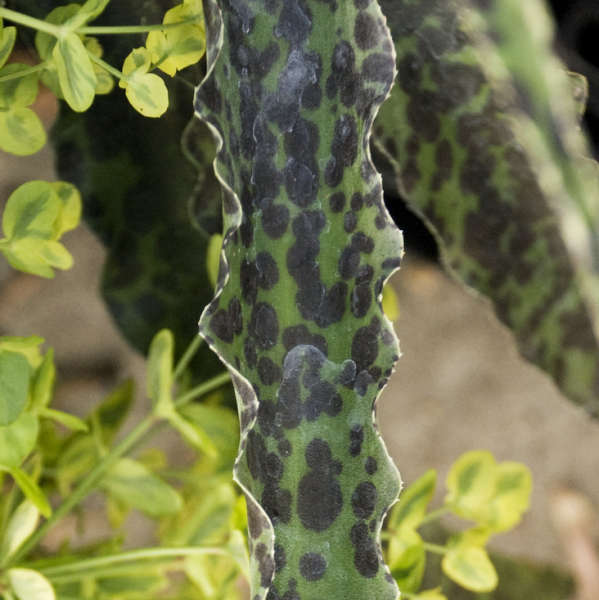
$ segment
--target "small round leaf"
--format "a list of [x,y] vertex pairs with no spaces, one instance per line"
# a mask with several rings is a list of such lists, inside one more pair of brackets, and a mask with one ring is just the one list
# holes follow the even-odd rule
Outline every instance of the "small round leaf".
[[12,590],[19,600],[57,600],[52,586],[48,580],[40,573],[31,569],[15,568],[7,572],[9,582]]
[[168,108],[169,103],[168,92],[167,88],[164,82],[158,75],[147,73],[140,75],[134,75],[129,79],[126,90],[126,95],[133,108],[146,117],[157,118],[163,115]]
[[449,550],[442,560],[442,567],[443,571],[448,577],[461,586],[471,591],[480,593],[489,592],[496,588],[498,583],[498,577],[494,567],[486,551],[482,548],[474,546],[460,546]]
[[90,107],[94,99],[97,80],[91,60],[80,37],[75,33],[71,33],[59,39],[52,52],[52,56],[55,64],[61,89],[65,100],[74,111],[83,112]]
[[45,145],[47,137],[45,130],[37,114],[29,108],[16,106],[6,111],[0,111],[0,148],[6,152],[19,156],[25,156],[34,154],[40,150]]

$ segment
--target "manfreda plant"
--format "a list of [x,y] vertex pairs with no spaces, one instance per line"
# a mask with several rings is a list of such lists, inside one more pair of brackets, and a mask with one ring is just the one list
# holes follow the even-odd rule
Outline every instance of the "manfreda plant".
[[[0,73],[4,124],[0,136],[5,148],[24,155],[45,141],[31,110],[39,77],[76,112],[63,111],[54,132],[59,174],[82,190],[85,217],[109,249],[102,290],[116,321],[134,345],[149,352],[147,392],[154,409],[116,445],[113,441],[131,401],[131,387],[125,384],[83,421],[50,408],[54,366],[51,352],[40,355],[41,338],[0,339],[3,389],[0,458],[10,492],[3,500],[0,593],[10,599],[241,597],[234,583],[242,571],[252,584],[252,598],[396,598],[443,599],[441,589],[421,590],[427,552],[443,553],[443,572],[468,590],[488,593],[498,580],[484,547],[491,536],[514,526],[529,503],[530,475],[523,465],[497,462],[485,451],[461,456],[449,473],[444,507],[427,514],[437,476],[430,471],[404,491],[381,536],[382,521],[399,490],[399,480],[373,423],[374,404],[399,352],[380,303],[384,282],[402,258],[401,238],[383,206],[381,181],[370,159],[369,142],[376,111],[389,92],[398,67],[399,79],[374,128],[377,153],[392,188],[397,187],[438,231],[451,265],[469,284],[500,300],[521,291],[501,314],[522,339],[534,339],[523,351],[555,377],[568,396],[596,412],[597,344],[590,326],[579,353],[561,354],[593,316],[585,307],[591,277],[596,215],[573,157],[585,151],[568,87],[562,103],[549,102],[544,84],[561,71],[549,54],[547,37],[519,32],[539,56],[545,72],[517,73],[512,46],[491,44],[494,27],[508,27],[495,3],[404,1],[382,4],[394,34],[394,44],[376,1],[223,1],[145,2],[142,15],[136,3],[123,1],[113,16],[106,0],[55,8],[52,2],[13,1],[0,15],[38,31],[35,41],[41,62],[33,66],[6,65]],[[59,238],[79,221],[80,198],[72,184],[31,182],[14,193],[4,210],[2,250],[13,266],[47,277],[72,261]],[[81,551],[66,546],[56,557],[43,556],[37,547],[47,531],[97,487],[103,490],[112,524],[118,529],[130,507],[156,518],[164,547],[121,552],[119,541]],[[168,470],[161,455],[126,456],[161,423],[169,422],[200,455],[189,472]],[[236,424],[222,386],[228,380],[193,336],[197,316],[205,304],[200,331],[228,367],[235,386],[241,425],[241,450],[235,461],[235,476],[248,501],[250,563],[244,543],[245,512],[229,479],[236,450]],[[547,226],[560,180],[576,200],[562,220],[582,222],[592,241],[573,252],[563,231]],[[424,542],[417,529],[448,511],[475,524],[442,546]],[[566,299],[543,312],[541,304],[554,292],[525,286],[524,277],[549,255]],[[218,138],[217,181],[211,171],[213,152],[205,126],[189,120],[193,86],[201,79],[194,107]],[[489,161],[474,160],[478,137],[494,141]],[[12,26],[2,29],[2,60],[9,58],[16,35]],[[550,149],[556,135],[542,138],[557,120],[568,142]],[[135,109],[154,123],[131,111],[111,88],[114,76]],[[174,592],[165,576],[174,569],[187,575]],[[476,225],[503,234],[485,246]],[[96,35],[148,33],[136,48],[128,38]],[[535,186],[535,173],[550,173],[553,187]],[[524,190],[530,190],[531,211],[506,210],[525,200]],[[537,99],[521,110],[512,74],[520,92]],[[218,270],[217,294],[210,303],[209,274]],[[510,252],[522,240],[532,240],[531,254]],[[59,436],[51,423],[59,421],[74,433]],[[204,10],[207,51],[206,67],[196,65],[204,49]],[[510,3],[511,18],[531,11]],[[514,227],[496,228],[507,213]],[[49,493],[62,499],[52,513]],[[219,270],[215,263],[222,238],[223,254]],[[154,69],[174,77],[167,85]],[[519,148],[517,169],[509,149]],[[489,255],[510,256],[494,265]],[[140,18],[162,25],[136,25]],[[518,275],[508,280],[508,263]]]

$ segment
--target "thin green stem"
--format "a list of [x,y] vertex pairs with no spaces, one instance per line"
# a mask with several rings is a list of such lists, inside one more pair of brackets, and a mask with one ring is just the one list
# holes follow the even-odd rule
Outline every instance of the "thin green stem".
[[447,548],[444,546],[427,542],[424,542],[423,545],[424,549],[429,552],[437,554],[444,555],[447,553]]
[[204,395],[222,386],[230,380],[230,375],[228,372],[224,372],[219,375],[195,387],[179,397],[175,399],[174,403],[176,408],[179,408],[187,404],[196,398]]
[[442,506],[441,508],[432,511],[425,516],[420,523],[419,527],[430,522],[437,520],[446,514],[450,513],[450,508],[446,506]]
[[33,17],[23,14],[19,12],[4,8],[0,8],[0,17],[15,23],[31,28],[48,33],[56,37],[60,37],[61,31],[61,27]]
[[88,54],[91,60],[111,74],[118,79],[125,81],[127,81],[127,77],[120,71],[105,61],[88,51]]
[[152,548],[138,549],[117,554],[75,561],[68,564],[45,568],[39,570],[43,575],[49,578],[53,578],[76,572],[80,578],[84,576],[89,576],[91,571],[124,563],[144,560],[169,559],[180,557],[212,554],[229,555],[223,548],[205,546],[207,547],[194,547]]
[[176,382],[178,380],[193,358],[202,344],[204,339],[198,334],[194,338],[187,348],[185,352],[179,361],[174,370],[173,375],[173,381]]
[[[109,469],[125,454],[135,447],[138,443],[161,419],[152,414],[147,416],[117,445],[113,447],[79,484],[69,497],[56,509],[48,520],[39,528],[32,535],[11,558],[10,564],[16,564],[33,549],[46,534],[53,527],[89,494]],[[198,386],[175,400],[175,406],[179,408],[192,400],[224,385],[230,379],[229,372],[224,372]]]
[[121,26],[90,26],[78,28],[76,32],[86,35],[99,35],[122,34],[127,34],[148,33],[154,31],[162,31],[199,21],[200,17],[190,17],[190,18],[179,21],[175,23],[165,24],[143,25]]
[[42,70],[47,67],[48,61],[44,61],[36,65],[28,67],[13,73],[8,74],[0,77],[0,83],[11,80],[20,78]]
[[99,462],[79,484],[76,488],[53,513],[47,521],[40,527],[31,536],[11,558],[10,564],[15,564],[30,552],[48,532],[56,524],[84,499],[113,465],[150,430],[157,420],[156,416],[148,415],[118,444]]

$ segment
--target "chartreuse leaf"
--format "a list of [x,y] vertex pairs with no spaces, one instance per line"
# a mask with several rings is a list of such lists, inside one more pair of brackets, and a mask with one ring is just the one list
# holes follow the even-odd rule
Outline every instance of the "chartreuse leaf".
[[464,518],[473,520],[489,534],[504,531],[511,528],[517,523],[529,505],[532,486],[532,479],[529,469],[523,464],[512,462],[505,462],[498,464],[489,452],[481,451],[474,451],[465,454],[454,463],[447,477],[447,493],[446,502],[456,514]]
[[410,485],[407,489],[403,490],[399,500],[392,509],[388,521],[388,529],[394,532],[404,529],[415,529],[419,526],[426,514],[428,505],[433,497],[435,489],[437,475],[435,470],[431,469]]
[[104,10],[111,0],[87,0],[77,11],[75,15],[69,18],[66,24],[73,30],[97,18]]
[[494,495],[490,505],[488,518],[482,524],[495,532],[499,532],[509,530],[520,521],[522,515],[529,507],[532,488],[532,477],[530,471],[525,465],[515,462],[503,462],[497,465]]
[[9,583],[13,592],[19,600],[56,600],[55,592],[50,582],[40,573],[34,570],[22,568],[14,568],[8,570],[7,575]]
[[0,27],[0,68],[3,67],[13,50],[16,39],[16,27],[12,26],[6,27]]
[[31,409],[34,411],[47,407],[51,402],[56,372],[54,364],[54,352],[51,347],[44,356],[41,364],[36,372],[32,382],[31,403]]
[[420,588],[424,574],[426,563],[426,553],[423,540],[417,532],[409,528],[404,528],[390,539],[387,554],[387,558],[390,570],[393,577],[397,583],[401,592],[415,592]]
[[210,239],[206,254],[206,263],[208,275],[211,284],[216,287],[218,276],[222,246],[223,237],[219,234],[214,234]]
[[0,552],[0,557],[4,560],[8,558],[26,541],[36,528],[39,520],[39,511],[35,504],[29,500],[24,500],[16,509],[10,518],[4,532]]
[[52,50],[52,55],[58,76],[58,80],[63,97],[72,109],[77,112],[83,112],[89,108],[93,102],[97,83],[97,77],[91,60],[79,35],[75,33],[70,33],[60,38]]
[[176,513],[182,506],[182,499],[178,492],[140,463],[128,458],[124,458],[118,461],[101,482],[101,487],[118,500],[151,516],[156,517]]
[[[402,239],[383,206],[381,182],[370,160],[368,144],[373,117],[389,91],[394,75],[394,55],[378,2],[324,2],[316,0],[278,4],[268,11],[260,0],[243,0],[233,3],[205,0],[207,38],[217,42],[208,49],[207,79],[196,92],[196,111],[219,135],[219,153],[214,167],[224,186],[223,271],[216,298],[200,318],[200,332],[230,370],[236,391],[241,424],[240,452],[235,464],[235,477],[248,497],[251,597],[370,598],[396,600],[398,591],[381,559],[380,534],[382,519],[400,491],[397,474],[374,425],[373,407],[398,355],[398,345],[379,304],[382,287],[402,256]],[[275,570],[274,557],[286,557]]]
[[109,446],[113,441],[115,436],[119,430],[128,414],[133,402],[133,398],[135,389],[133,381],[129,379],[124,382],[105,398],[92,414],[90,420],[97,422],[100,430],[100,435],[105,446]]
[[47,418],[57,422],[74,431],[80,431],[85,432],[89,429],[85,421],[74,415],[53,409],[48,408],[44,408],[39,411],[39,416]]
[[[97,78],[97,82],[95,91],[96,95],[104,95],[110,93],[114,87],[114,79],[106,69],[94,62],[93,63],[94,70]],[[101,58],[103,54],[103,49],[96,37],[84,37],[84,44],[87,50],[93,55],[99,58]]]
[[392,167],[387,189],[395,186],[415,212],[422,216],[439,241],[444,262],[465,283],[490,298],[500,319],[514,332],[521,354],[551,375],[565,395],[595,416],[599,415],[599,349],[596,296],[590,291],[596,278],[599,253],[599,176],[589,174],[584,157],[591,154],[578,124],[580,109],[573,99],[566,71],[554,55],[552,25],[542,0],[493,2],[437,2],[380,0],[395,41],[398,71],[397,84],[376,120],[373,139],[382,163]]
[[151,343],[148,354],[147,367],[147,388],[146,390],[148,397],[153,401],[155,413],[164,416],[171,413],[173,409],[172,389],[173,381],[173,368],[174,340],[172,332],[168,330],[162,330],[155,335]]
[[47,518],[51,515],[52,511],[51,507],[45,494],[31,476],[25,471],[19,468],[12,468],[8,470],[18,486],[26,497],[35,505],[42,515]]
[[160,117],[168,109],[168,91],[164,82],[159,76],[148,72],[152,61],[150,52],[145,48],[137,48],[132,51],[124,61],[123,70],[124,79],[119,82],[119,86],[125,88],[127,97],[132,106],[143,115],[149,117]]
[[39,181],[31,181],[20,186],[9,198],[3,214],[3,228],[6,238],[0,241],[0,249],[12,266],[26,272],[50,278],[54,276],[52,268],[66,269],[72,267],[73,257],[58,240],[61,235],[75,226],[79,219],[81,208],[81,201],[78,193],[70,184]]
[[464,518],[477,521],[484,518],[489,503],[493,497],[496,477],[496,462],[492,454],[487,451],[474,451],[463,454],[452,466],[447,477],[446,484],[448,492],[445,501],[455,513]]
[[494,567],[487,553],[483,548],[476,546],[463,546],[459,545],[449,550],[443,558],[442,563],[443,572],[450,578],[464,588],[474,592],[482,593],[492,591],[498,585],[498,577]]
[[206,47],[203,14],[200,3],[185,2],[167,11],[162,22],[167,25],[185,21],[194,21],[161,31],[153,31],[148,34],[145,47],[151,52],[152,60],[159,68],[170,76],[174,76],[177,71],[196,63],[203,57]]
[[[0,148],[5,151],[20,156],[32,154],[40,150],[46,141],[46,134],[42,124],[35,112],[27,107],[34,102],[38,91],[38,73],[32,73],[21,77],[0,82]],[[0,78],[7,75],[12,75],[29,67],[18,63],[12,63],[0,68]]]
[[16,420],[8,425],[0,426],[0,468],[17,468],[32,450],[35,446],[38,432],[38,419],[33,415],[23,411]]
[[5,351],[19,353],[26,357],[32,369],[36,369],[41,365],[43,360],[39,347],[45,340],[38,336],[21,337],[15,336],[0,336],[0,351]]
[[21,354],[16,353],[4,350],[0,350],[0,426],[4,426],[9,425],[17,419],[23,410],[27,401],[29,388],[29,381],[31,373],[30,365],[25,357]]

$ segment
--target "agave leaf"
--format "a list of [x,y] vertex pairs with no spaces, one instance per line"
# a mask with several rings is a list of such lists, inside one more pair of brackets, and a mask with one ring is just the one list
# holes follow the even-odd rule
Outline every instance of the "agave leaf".
[[[566,74],[553,56],[541,2],[472,2],[465,0],[382,0],[382,8],[388,18],[397,53],[398,83],[375,124],[376,144],[380,158],[390,163],[394,176],[384,183],[396,184],[412,209],[424,218],[439,241],[446,264],[456,277],[491,299],[499,318],[514,332],[521,354],[551,375],[565,395],[595,416],[599,415],[599,348],[592,306],[599,306],[589,295],[599,218],[597,183],[583,169],[586,146],[578,127],[578,114]],[[520,60],[523,55],[531,56],[532,63]]]
[[383,516],[399,491],[397,473],[374,426],[373,406],[398,354],[397,342],[380,306],[383,283],[399,263],[403,244],[382,203],[381,181],[370,161],[368,142],[373,115],[389,91],[394,74],[394,56],[384,20],[376,2],[288,1],[266,11],[261,0],[228,3],[206,2],[209,75],[197,92],[197,111],[217,133],[221,144],[215,168],[224,185],[224,261],[216,297],[202,315],[199,329],[233,374],[242,426],[241,450],[234,475],[246,493],[248,505],[252,598],[306,597],[395,600],[398,590],[381,559],[379,534]]

